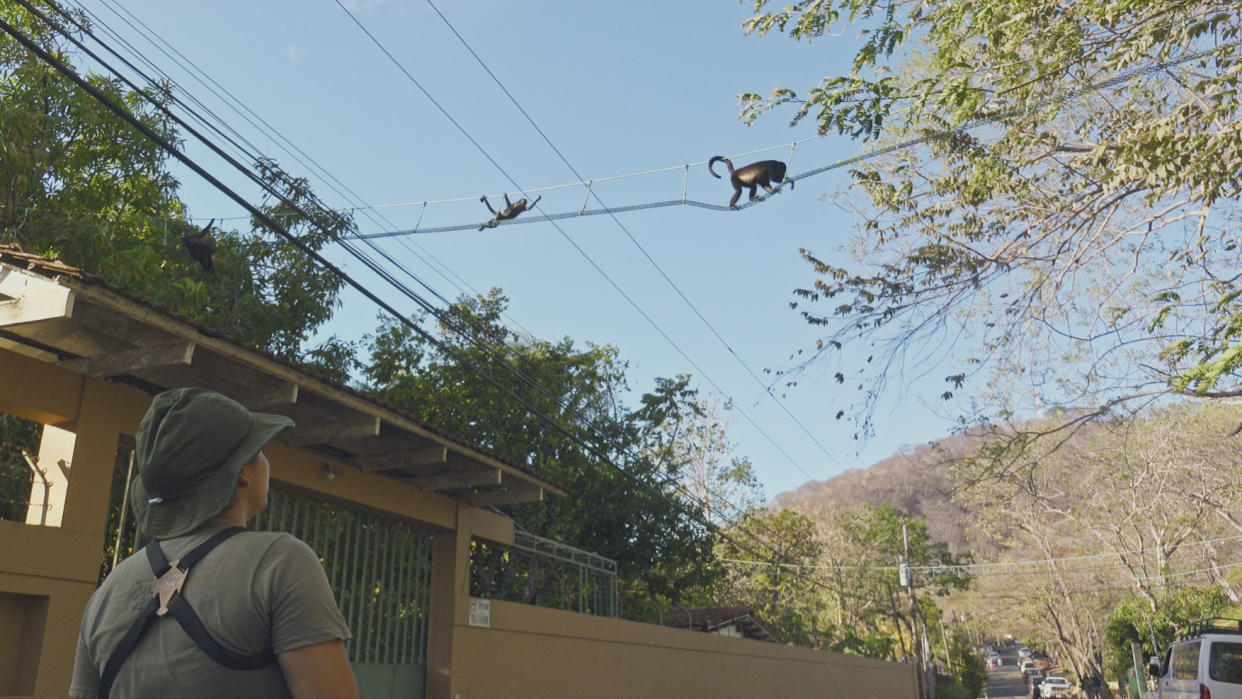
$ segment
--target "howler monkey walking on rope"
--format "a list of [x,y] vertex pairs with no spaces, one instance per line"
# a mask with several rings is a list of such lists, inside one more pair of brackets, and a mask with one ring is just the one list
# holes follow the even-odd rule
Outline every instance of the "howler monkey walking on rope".
[[[713,156],[708,163],[709,171],[716,178],[722,177],[714,172],[713,165],[718,161],[723,161],[728,168],[734,193],[729,203],[731,209],[738,209],[737,202],[744,186],[749,188],[749,200],[753,201],[756,197],[758,186],[762,186],[770,195],[778,191],[770,185],[775,182],[778,188],[784,181],[787,166],[783,161],[767,160],[756,162],[735,170],[730,160],[722,156]],[[789,180],[790,188],[794,189],[794,180]]]
[[479,231],[489,228],[497,227],[501,221],[514,219],[523,212],[533,209],[540,200],[541,196],[537,197],[534,201],[528,203],[526,198],[519,199],[515,204],[511,202],[506,194],[503,194],[506,208],[498,212],[493,209],[485,194],[479,198],[487,207],[489,211],[493,214],[493,218],[479,227]]

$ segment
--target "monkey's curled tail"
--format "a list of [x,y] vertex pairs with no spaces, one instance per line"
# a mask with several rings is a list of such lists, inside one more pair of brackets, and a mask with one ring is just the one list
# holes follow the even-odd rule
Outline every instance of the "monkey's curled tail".
[[721,175],[714,172],[713,166],[718,161],[723,161],[726,165],[730,174],[734,174],[734,168],[730,160],[722,156],[713,156],[708,162],[709,171],[715,178],[721,178]]

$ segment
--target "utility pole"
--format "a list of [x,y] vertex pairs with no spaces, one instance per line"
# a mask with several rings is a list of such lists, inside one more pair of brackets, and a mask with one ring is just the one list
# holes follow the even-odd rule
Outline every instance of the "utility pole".
[[1146,690],[1145,674],[1143,668],[1141,644],[1137,642],[1131,642],[1131,650],[1133,665],[1133,673],[1129,683],[1130,688],[1129,693],[1131,697],[1142,697]]
[[977,649],[982,645],[982,639],[977,637],[969,621],[969,613],[964,611],[961,614],[961,621],[966,630],[972,648]]
[[[909,658],[906,651],[905,640],[901,622],[900,613],[893,590],[890,584],[886,583],[885,585],[889,598],[896,630],[898,635],[899,643],[902,651],[903,659]],[[913,652],[913,635],[910,647],[910,652]],[[894,661],[896,659],[894,654]]]
[[952,659],[949,641],[943,620],[943,618],[939,619],[940,628],[942,635],[942,640],[945,649],[946,665],[950,675],[956,675],[953,671]]
[[[907,528],[903,523],[903,545],[904,555],[899,567],[899,580],[901,585],[907,587],[910,596],[911,612],[910,621],[912,641],[912,647],[915,652],[917,699],[929,699],[926,685],[925,654],[918,638],[918,633],[915,626],[918,612],[917,601],[909,563],[909,552]],[[924,624],[922,643],[925,648],[927,642],[925,626]]]

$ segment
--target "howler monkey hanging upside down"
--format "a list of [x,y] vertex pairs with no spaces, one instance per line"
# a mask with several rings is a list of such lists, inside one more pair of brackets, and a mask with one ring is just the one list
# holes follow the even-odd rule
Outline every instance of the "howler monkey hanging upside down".
[[513,219],[523,212],[533,209],[540,200],[541,196],[537,197],[534,201],[528,203],[526,198],[519,199],[516,203],[511,203],[507,195],[503,195],[506,206],[502,211],[498,212],[494,210],[487,199],[486,195],[482,195],[480,199],[487,207],[489,211],[493,214],[493,218],[489,221],[481,225],[478,229],[480,232],[486,228],[494,228],[502,221]]
[[[785,181],[786,165],[783,161],[767,160],[756,162],[735,170],[730,160],[722,156],[713,156],[708,163],[709,171],[716,178],[722,177],[714,172],[713,165],[718,161],[723,161],[728,168],[734,193],[729,203],[731,209],[738,209],[737,202],[744,186],[749,188],[749,200],[755,200],[757,193],[757,187],[762,186],[770,195],[778,191],[771,186],[773,182],[779,187]],[[789,180],[790,188],[794,189],[794,180]]]

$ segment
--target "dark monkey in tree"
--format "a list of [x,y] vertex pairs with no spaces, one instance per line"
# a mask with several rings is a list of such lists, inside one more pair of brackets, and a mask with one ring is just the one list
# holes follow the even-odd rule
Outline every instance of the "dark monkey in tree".
[[[773,182],[779,187],[784,181],[787,166],[784,162],[773,160],[758,161],[735,170],[730,160],[722,156],[713,156],[708,163],[709,171],[715,178],[722,178],[713,169],[714,162],[722,161],[727,165],[734,192],[729,204],[730,209],[737,209],[737,202],[744,186],[749,188],[749,200],[755,200],[758,186],[762,186],[770,195],[776,192],[772,185]],[[790,188],[794,189],[794,181],[789,180]]]
[[481,225],[478,230],[481,231],[487,228],[494,228],[502,221],[513,219],[523,212],[533,209],[536,204],[540,201],[541,196],[537,197],[534,201],[528,203],[526,198],[519,199],[516,203],[510,202],[507,194],[503,195],[506,206],[502,211],[498,212],[494,210],[488,201],[486,195],[481,196],[480,199],[487,207],[489,211],[493,214],[493,218],[489,221]]
[[184,236],[181,241],[189,256],[194,260],[199,263],[203,270],[209,273],[214,273],[214,265],[212,259],[214,248],[208,235],[214,223],[214,218],[196,234]]

